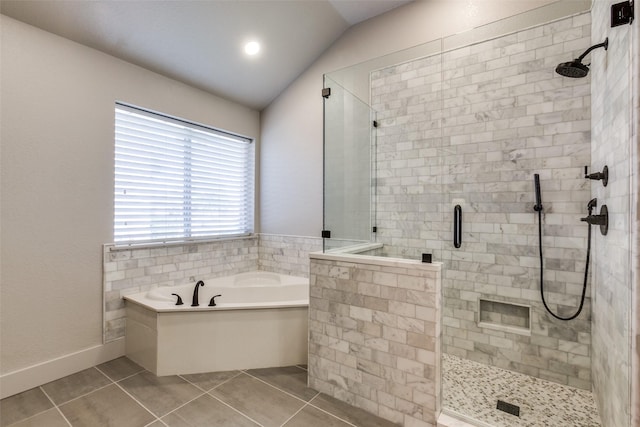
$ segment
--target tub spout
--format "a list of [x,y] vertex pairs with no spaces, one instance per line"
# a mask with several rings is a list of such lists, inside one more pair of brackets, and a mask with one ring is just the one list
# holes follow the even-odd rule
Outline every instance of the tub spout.
[[200,286],[204,286],[204,282],[202,281],[198,281],[195,286],[193,294],[192,302],[191,306],[194,307],[199,306],[199,301],[198,294],[199,288]]

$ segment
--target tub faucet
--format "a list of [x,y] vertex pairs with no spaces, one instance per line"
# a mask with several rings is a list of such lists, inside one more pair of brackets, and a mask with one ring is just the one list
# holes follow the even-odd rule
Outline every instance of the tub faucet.
[[200,286],[204,286],[204,282],[202,281],[198,281],[195,286],[193,294],[192,302],[191,306],[194,307],[199,306],[199,301],[198,294],[199,288]]

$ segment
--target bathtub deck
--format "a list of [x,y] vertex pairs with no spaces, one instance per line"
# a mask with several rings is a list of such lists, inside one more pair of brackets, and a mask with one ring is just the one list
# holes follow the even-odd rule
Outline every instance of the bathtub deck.
[[[514,427],[545,427],[552,426],[575,427],[601,427],[598,412],[591,392],[570,387],[489,366],[449,355],[443,353],[443,409],[455,413],[463,415],[469,421],[477,420],[477,426]],[[496,409],[497,399],[520,406],[520,418]],[[443,424],[443,426],[470,425],[468,424]]]

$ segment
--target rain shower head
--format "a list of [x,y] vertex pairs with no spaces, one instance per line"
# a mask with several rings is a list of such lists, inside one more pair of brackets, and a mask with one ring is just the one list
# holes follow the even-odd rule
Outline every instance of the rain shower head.
[[604,42],[599,44],[594,45],[587,49],[584,53],[574,60],[569,62],[562,63],[557,66],[555,70],[558,74],[565,77],[574,78],[579,78],[586,77],[589,71],[589,66],[582,63],[582,61],[587,54],[596,48],[603,47],[607,50],[608,46],[608,38],[606,38]]
[[572,61],[559,64],[554,71],[560,75],[566,77],[575,78],[579,78],[586,77],[589,71],[589,66],[582,64],[578,59]]

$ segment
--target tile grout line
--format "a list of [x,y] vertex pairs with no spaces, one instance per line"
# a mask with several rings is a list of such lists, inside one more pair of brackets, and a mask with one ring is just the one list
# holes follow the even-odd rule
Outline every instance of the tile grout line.
[[[154,423],[156,420],[160,420],[162,422],[158,416],[143,404],[119,384],[119,382],[114,382],[115,385],[128,396],[145,410],[149,413],[155,418]],[[141,372],[137,372],[139,373],[135,374],[123,379],[123,380],[129,378],[134,377],[132,376],[137,375]]]
[[[305,400],[288,392],[287,391],[267,382],[267,381],[261,379],[245,371],[242,371],[245,373],[252,378],[253,378],[265,384],[282,392],[288,395],[289,396],[301,401],[305,403],[305,404],[309,402]],[[308,400],[312,400],[315,396],[310,399]],[[318,392],[316,391],[316,393],[320,393]]]
[[191,375],[189,374],[178,374],[177,376],[188,382],[188,383],[193,385],[201,390],[205,393],[207,393],[213,390],[226,383],[235,378],[243,372],[241,371],[237,371],[239,372],[235,375],[225,380],[208,390],[206,390],[194,383],[183,377],[182,375]]
[[[316,409],[317,409],[340,420],[345,422],[350,425],[355,426],[355,425],[346,420],[343,419],[334,414],[320,408],[310,403],[321,393],[315,390],[316,394],[312,398],[307,401],[296,396],[282,389],[259,378],[252,375],[245,371],[242,371],[249,376],[282,392],[288,395],[305,403],[305,405],[296,412],[294,416],[299,412],[305,407],[309,405]],[[286,420],[287,423],[293,416]]]
[[[64,414],[59,407],[53,400],[45,390],[40,385],[40,389],[50,401],[54,406],[54,407],[67,423],[69,427],[73,427],[71,423]],[[30,417],[26,419],[33,418],[31,417]]]
[[307,401],[304,405],[288,418],[282,423],[280,427],[284,427],[287,423],[299,413],[306,407],[310,405],[309,404]]
[[197,396],[180,405],[163,415],[161,416],[163,417],[170,414],[175,412],[176,411],[189,404],[203,396],[207,394],[207,392],[200,392]]
[[92,393],[103,389],[114,383],[112,379],[105,375],[95,366],[86,370],[94,368],[111,383],[99,387],[95,389],[73,398],[67,401],[61,402],[60,404],[56,404],[53,400],[45,391],[44,386],[51,383],[49,383],[38,386],[52,402],[55,406],[61,406],[86,396]]
[[138,374],[147,371],[143,368],[138,371],[134,372],[134,373],[124,377],[117,380],[112,378],[107,374],[98,367],[100,366],[95,366],[95,368],[99,371],[114,383],[128,379]]
[[100,366],[98,365],[94,367],[112,381],[114,385],[115,385],[121,390],[135,402],[137,403],[153,416],[156,419],[152,421],[146,426],[153,424],[155,421],[159,421],[165,425],[167,425],[163,421],[139,401],[119,384],[120,381],[126,380],[146,371],[144,368],[141,369],[133,373],[118,380],[112,378],[98,367]]
[[[75,401],[79,399],[83,398],[93,393],[101,390],[110,386],[114,384],[114,382],[111,382],[111,383],[97,388],[88,392],[73,398],[67,401],[65,401],[59,404],[55,404],[55,401],[54,404],[57,406],[62,406]],[[44,392],[44,389],[41,390]],[[53,402],[53,399],[51,399],[52,401]]]
[[[202,393],[192,399],[177,407],[163,415],[164,417],[175,412],[181,408],[189,404],[203,396],[206,395],[215,399],[219,401],[233,410],[237,412],[241,415],[247,418],[261,427],[264,427],[259,423],[240,411],[223,401],[212,395],[207,391],[202,391]],[[230,378],[217,385],[209,390],[211,391],[233,379],[240,375],[243,372],[239,371],[237,374]],[[199,390],[204,390],[181,376],[180,374],[175,376],[179,377],[189,384],[193,385],[195,387]],[[184,420],[179,414],[175,414],[175,415]],[[159,420],[165,424],[162,420]]]
[[342,418],[315,405],[311,402],[314,400],[320,395],[323,393],[319,392],[318,392],[316,396],[309,401],[308,404],[314,408],[319,410],[332,416],[350,425],[350,426],[357,427],[357,425],[352,423],[349,421]]
[[[209,393],[207,393],[209,396],[217,400],[226,406],[243,416],[256,424],[261,427],[265,427],[260,423],[247,415],[229,404],[225,402],[216,396],[212,395]],[[214,387],[212,390],[216,389]]]

